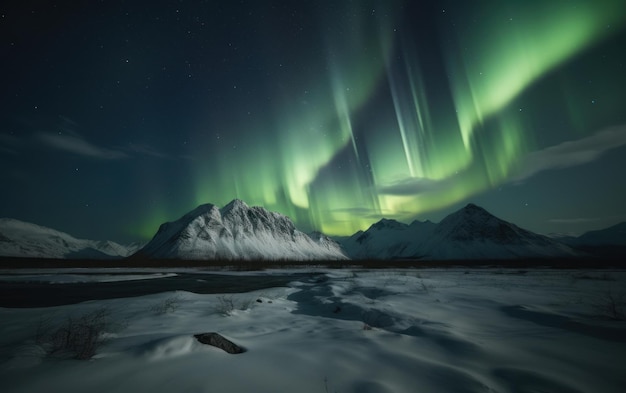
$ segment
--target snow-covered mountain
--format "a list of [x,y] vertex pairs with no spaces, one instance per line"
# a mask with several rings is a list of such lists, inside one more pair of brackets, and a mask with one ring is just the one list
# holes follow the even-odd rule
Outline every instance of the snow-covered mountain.
[[382,259],[405,258],[442,259],[500,259],[566,257],[576,256],[577,252],[568,246],[541,235],[536,234],[493,216],[484,209],[473,204],[469,205],[449,215],[437,224],[415,221],[410,226],[393,220],[382,220],[371,226],[366,232],[358,232],[341,243],[349,256],[355,259]]
[[44,258],[63,258],[108,259],[125,257],[135,252],[142,245],[136,244],[126,246],[110,241],[101,241],[78,239],[66,233],[34,224],[8,218],[0,218],[0,256]]
[[542,235],[536,234],[493,216],[484,209],[473,204],[468,205],[444,218],[437,226],[432,236],[424,250],[425,254],[434,259],[483,259],[540,258],[577,256],[574,250],[567,246]]
[[436,225],[429,221],[422,222],[415,221],[409,225],[390,219],[382,219],[364,232],[360,231],[348,238],[344,238],[339,242],[350,258],[355,259],[382,259],[405,258],[414,258],[422,256],[420,247],[432,233]]
[[307,234],[309,238],[310,238],[321,247],[325,249],[334,254],[341,254],[344,258],[339,259],[345,259],[346,257],[339,243],[331,238],[318,231],[314,231]]
[[168,259],[277,260],[314,260],[359,259],[437,259],[441,260],[573,257],[583,255],[601,255],[599,251],[617,253],[626,251],[626,222],[603,230],[589,232],[577,238],[555,239],[533,233],[496,217],[476,205],[470,204],[445,218],[439,223],[415,221],[409,225],[394,220],[382,219],[365,231],[360,231],[351,236],[333,239],[318,232],[306,234],[296,229],[294,223],[287,217],[260,207],[250,207],[240,200],[234,200],[222,208],[211,204],[201,205],[176,221],[163,224],[150,242],[141,249],[141,244],[122,245],[114,242],[78,239],[66,233],[33,224],[6,218],[0,219],[0,256],[101,259],[131,256]]
[[261,207],[250,207],[240,200],[235,199],[221,209],[212,204],[201,205],[176,221],[163,224],[150,242],[135,255],[152,258],[208,260],[216,259],[227,260],[315,260],[346,259],[339,245],[329,238],[320,234],[312,237],[298,230],[289,218],[276,212],[271,212]]
[[575,246],[590,246],[594,247],[601,246],[626,246],[626,222],[620,223],[604,229],[591,231],[585,233],[578,237],[570,238],[567,240],[568,244]]
[[566,236],[556,239],[561,242],[595,257],[624,259],[626,255],[626,221],[607,228],[599,230],[595,230],[587,232],[577,237],[573,236]]

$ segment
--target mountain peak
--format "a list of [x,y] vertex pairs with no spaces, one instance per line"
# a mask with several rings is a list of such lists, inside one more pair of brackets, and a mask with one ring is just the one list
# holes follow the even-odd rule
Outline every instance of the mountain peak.
[[453,223],[467,222],[484,223],[496,221],[502,221],[480,206],[470,203],[464,207],[452,213],[443,219],[441,223]]
[[617,246],[626,246],[626,222],[622,222],[607,228],[587,232],[575,239],[575,245],[592,246],[610,245]]
[[436,225],[431,221],[427,219],[428,220],[423,221],[417,220],[412,221],[409,225],[411,227],[415,227],[427,225],[427,226]]
[[198,206],[194,209],[185,215],[188,216],[196,217],[211,211],[211,210],[215,208],[215,205],[206,203],[208,204],[203,204]]
[[537,236],[518,227],[493,215],[483,208],[471,203],[463,208],[449,215],[442,220],[437,228],[437,232],[450,240],[461,241],[491,241],[500,244],[504,244],[524,242],[524,238]]
[[473,203],[469,203],[463,208],[459,210],[463,212],[474,213],[484,213],[490,215],[491,215],[488,211],[481,207]]
[[404,229],[408,226],[407,225],[397,221],[393,219],[389,219],[383,218],[382,219],[372,225],[370,228],[377,229],[377,230],[384,229]]
[[234,199],[226,205],[221,209],[222,214],[223,214],[230,211],[245,210],[249,208],[249,207],[245,202],[240,199]]
[[522,229],[493,215],[480,206],[471,203],[446,217],[438,223],[414,221],[408,226],[393,220],[381,220],[364,233],[350,237],[343,242],[344,248],[350,257],[363,259],[374,258],[384,259],[397,258],[458,259],[493,259],[567,257],[577,255],[573,249],[542,236]]
[[212,205],[203,205],[179,219],[162,227],[153,238],[140,252],[137,256],[171,259],[223,259],[228,260],[237,259],[254,260],[258,259],[271,260],[330,260],[346,258],[338,244],[324,237],[314,239],[296,229],[294,223],[287,217],[281,214],[269,211],[261,207],[250,207],[240,199],[235,199],[220,209]]

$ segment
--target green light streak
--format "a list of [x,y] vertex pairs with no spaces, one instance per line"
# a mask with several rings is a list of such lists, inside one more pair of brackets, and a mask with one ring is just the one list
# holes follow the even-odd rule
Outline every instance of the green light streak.
[[355,138],[353,133],[352,124],[350,117],[350,110],[345,92],[346,88],[342,86],[340,78],[337,77],[335,73],[333,73],[332,84],[332,88],[337,118],[339,122],[340,135],[345,136],[349,136],[353,150],[358,159],[359,153],[356,144]]
[[465,148],[468,152],[472,152],[472,138],[479,124],[505,107],[528,86],[556,67],[612,32],[607,26],[623,24],[626,6],[622,1],[595,1],[566,3],[544,2],[523,2],[494,5],[497,9],[493,12],[483,13],[479,27],[465,30],[456,37],[457,47],[447,50],[449,73],[452,79],[451,85],[458,115],[458,121]]
[[[326,37],[327,47],[326,68],[321,67],[314,73],[294,76],[289,82],[293,96],[282,91],[271,91],[273,109],[253,120],[237,118],[230,124],[211,125],[204,141],[196,146],[196,156],[204,158],[193,166],[196,188],[194,198],[196,204],[211,202],[223,206],[235,197],[290,216],[299,226],[333,235],[346,235],[365,228],[382,217],[410,220],[423,213],[450,206],[507,181],[522,158],[532,149],[535,130],[516,106],[521,95],[558,67],[625,25],[626,3],[617,1],[595,2],[497,2],[479,12],[479,23],[470,16],[443,44],[447,78],[439,88],[447,94],[442,94],[425,85],[431,76],[424,73],[418,54],[408,38],[394,35],[394,17],[383,23],[366,22],[364,18],[352,21],[342,41],[333,36]],[[370,124],[360,120],[366,111],[377,111],[383,94],[389,111],[382,111]],[[170,210],[161,208],[156,220],[176,218]],[[212,130],[224,129],[222,139],[216,141]],[[391,192],[392,185],[408,185],[405,190]],[[570,99],[571,112],[575,114],[578,104]],[[307,92],[305,101],[300,98],[303,91]]]
[[[384,62],[391,49],[389,28],[370,20],[354,20],[355,25],[343,41],[328,37],[327,75],[302,75],[293,83],[302,86],[301,91],[307,90],[306,105],[290,96],[279,95],[275,100],[275,111],[254,124],[233,124],[225,127],[238,129],[236,134],[249,129],[241,140],[230,142],[223,147],[209,149],[218,153],[197,166],[195,199],[197,204],[210,202],[223,205],[236,196],[250,204],[263,206],[294,217],[299,216],[303,221],[322,229],[329,218],[340,220],[346,214],[328,213],[327,205],[339,205],[343,199],[340,193],[333,197],[319,198],[315,205],[311,203],[312,185],[320,172],[345,146],[351,146],[353,154],[359,159],[356,137],[353,132],[352,118],[369,100],[384,76]],[[352,216],[351,223],[343,228],[357,228]],[[231,142],[238,149],[231,149]],[[364,52],[362,48],[369,48],[369,52]],[[247,142],[251,138],[255,138],[253,143]],[[348,183],[342,182],[339,188]]]

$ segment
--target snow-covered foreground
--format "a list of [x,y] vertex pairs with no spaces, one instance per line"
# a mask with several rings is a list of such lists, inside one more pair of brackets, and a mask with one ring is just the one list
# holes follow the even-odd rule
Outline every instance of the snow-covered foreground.
[[[202,295],[179,291],[138,297],[93,301],[64,306],[32,309],[0,308],[0,392],[15,392],[441,392],[623,392],[626,381],[626,322],[609,318],[625,315],[626,271],[613,271],[495,270],[431,269],[427,270],[321,270],[309,280],[294,282],[288,287],[230,295]],[[104,306],[110,313],[106,342],[98,348],[95,357],[86,361],[46,355],[35,339],[37,326],[56,326]],[[246,353],[233,355],[197,342],[192,334],[215,331],[246,348]],[[231,301],[239,310],[228,312]]]

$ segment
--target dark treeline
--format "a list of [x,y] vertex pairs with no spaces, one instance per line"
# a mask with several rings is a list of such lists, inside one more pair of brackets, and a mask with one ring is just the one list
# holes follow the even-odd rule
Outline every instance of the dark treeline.
[[227,270],[249,271],[277,268],[305,268],[309,267],[340,268],[365,268],[374,269],[397,268],[451,268],[455,267],[478,268],[558,268],[567,269],[590,268],[626,268],[626,258],[609,257],[597,258],[566,258],[532,259],[482,260],[419,260],[407,259],[373,260],[309,261],[269,260],[188,260],[133,258],[98,260],[90,259],[59,259],[0,257],[0,269],[41,268],[45,269],[66,268],[184,268],[188,267]]

